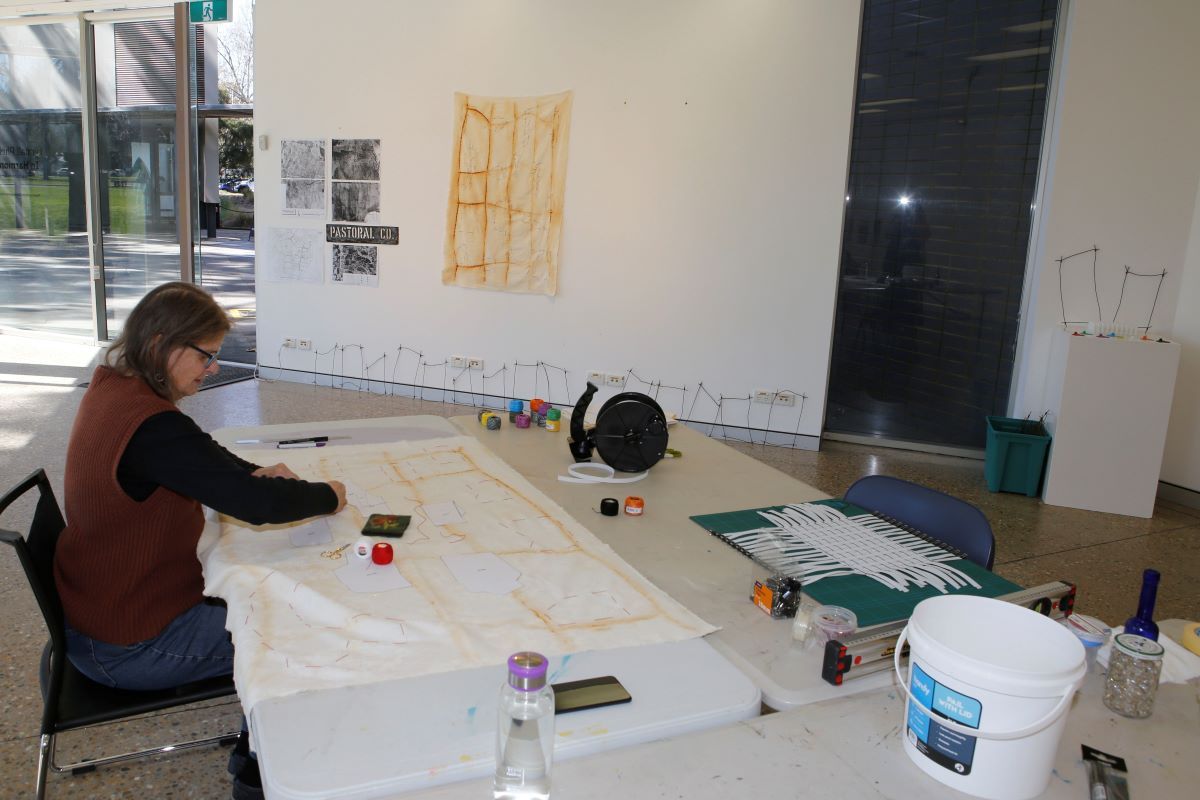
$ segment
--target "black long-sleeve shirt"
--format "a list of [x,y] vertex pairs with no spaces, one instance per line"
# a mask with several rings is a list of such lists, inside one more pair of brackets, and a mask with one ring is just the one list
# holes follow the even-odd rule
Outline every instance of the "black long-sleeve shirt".
[[244,460],[225,449],[183,412],[169,411],[148,417],[133,434],[118,464],[117,479],[122,489],[135,501],[144,501],[160,486],[192,498],[217,511],[251,524],[285,523],[332,512],[337,506],[337,496],[328,484],[285,478],[256,477],[252,474],[259,466]]

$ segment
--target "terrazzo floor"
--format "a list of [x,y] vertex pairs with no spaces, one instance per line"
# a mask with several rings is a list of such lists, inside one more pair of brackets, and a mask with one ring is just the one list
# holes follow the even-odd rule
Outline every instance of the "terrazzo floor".
[[[1025,586],[1065,579],[1079,586],[1078,609],[1117,624],[1134,611],[1142,568],[1153,565],[1163,572],[1156,616],[1200,619],[1200,591],[1194,581],[1200,573],[1200,510],[1160,500],[1150,520],[1042,505],[1039,499],[986,491],[982,461],[830,442],[819,453],[731,441],[729,445],[829,494],[840,496],[855,479],[867,474],[889,474],[945,491],[977,505],[990,520],[997,539],[996,572]],[[67,436],[83,391],[75,386],[89,378],[100,351],[73,343],[0,334],[0,485],[8,488],[36,468],[45,467],[60,497]],[[0,799],[32,796],[41,702],[35,673],[46,633],[17,562],[7,549],[0,551],[0,604],[8,621],[0,629]],[[183,401],[182,406],[203,428],[413,414],[457,415],[473,410],[467,406],[262,379],[216,387]],[[209,747],[158,759],[137,761],[75,776],[51,775],[48,795],[52,798],[226,798],[230,791],[226,749]],[[236,702],[215,701],[202,708],[166,713],[101,729],[64,735],[59,746],[60,760],[99,755],[148,744],[237,730],[241,711]],[[24,532],[32,512],[31,504],[17,504],[6,512],[0,526]]]

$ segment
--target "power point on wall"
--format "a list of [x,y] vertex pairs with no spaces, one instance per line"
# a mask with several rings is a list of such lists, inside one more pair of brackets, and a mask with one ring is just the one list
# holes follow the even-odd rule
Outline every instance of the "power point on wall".
[[468,368],[472,370],[484,370],[484,363],[483,359],[479,358],[468,358]]
[[626,378],[625,374],[619,373],[615,373],[606,375],[606,384],[611,387],[618,388],[623,388],[625,384]]
[[269,140],[268,135],[264,134],[260,134],[257,139],[259,150],[265,151],[269,149]]
[[449,367],[457,369],[466,369],[468,365],[468,361],[465,357],[457,355],[452,355],[449,359]]
[[283,348],[295,348],[297,345],[297,340],[293,338],[285,338],[283,341]]
[[592,383],[598,386],[606,384],[606,376],[604,372],[600,371],[593,371],[588,372],[587,380]]
[[297,345],[298,349],[305,350],[312,350],[312,344],[311,340],[305,339],[297,339]]
[[796,396],[793,392],[787,391],[780,391],[775,394],[775,404],[782,406],[794,406],[796,401]]
[[775,392],[764,390],[756,390],[753,395],[753,401],[756,403],[770,404],[776,402],[776,396]]

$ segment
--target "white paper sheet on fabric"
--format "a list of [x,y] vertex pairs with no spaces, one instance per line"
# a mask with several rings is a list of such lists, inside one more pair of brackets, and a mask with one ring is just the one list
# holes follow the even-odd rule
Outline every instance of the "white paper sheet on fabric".
[[[716,630],[663,593],[492,452],[472,437],[459,436],[436,440],[280,451],[280,458],[300,476],[315,480],[341,479],[348,486],[348,506],[336,516],[290,525],[252,527],[227,517],[211,521],[200,548],[207,593],[227,600],[235,652],[235,681],[246,712],[259,701],[303,691],[366,683],[500,663],[516,650],[529,649],[554,654],[681,640]],[[394,563],[381,568],[355,554],[367,514],[381,512],[412,515],[412,523],[401,539],[388,539],[394,549]],[[350,542],[338,559],[321,555]],[[347,569],[363,572],[347,580]]]

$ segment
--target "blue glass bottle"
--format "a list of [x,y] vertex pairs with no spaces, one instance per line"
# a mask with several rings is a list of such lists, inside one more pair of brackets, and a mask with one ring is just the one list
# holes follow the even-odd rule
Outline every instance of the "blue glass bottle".
[[1124,625],[1125,632],[1136,634],[1152,640],[1157,641],[1159,633],[1158,627],[1153,620],[1153,614],[1156,601],[1157,590],[1160,579],[1160,573],[1153,569],[1145,569],[1143,575],[1143,580],[1138,607],[1137,614],[1126,621]]

